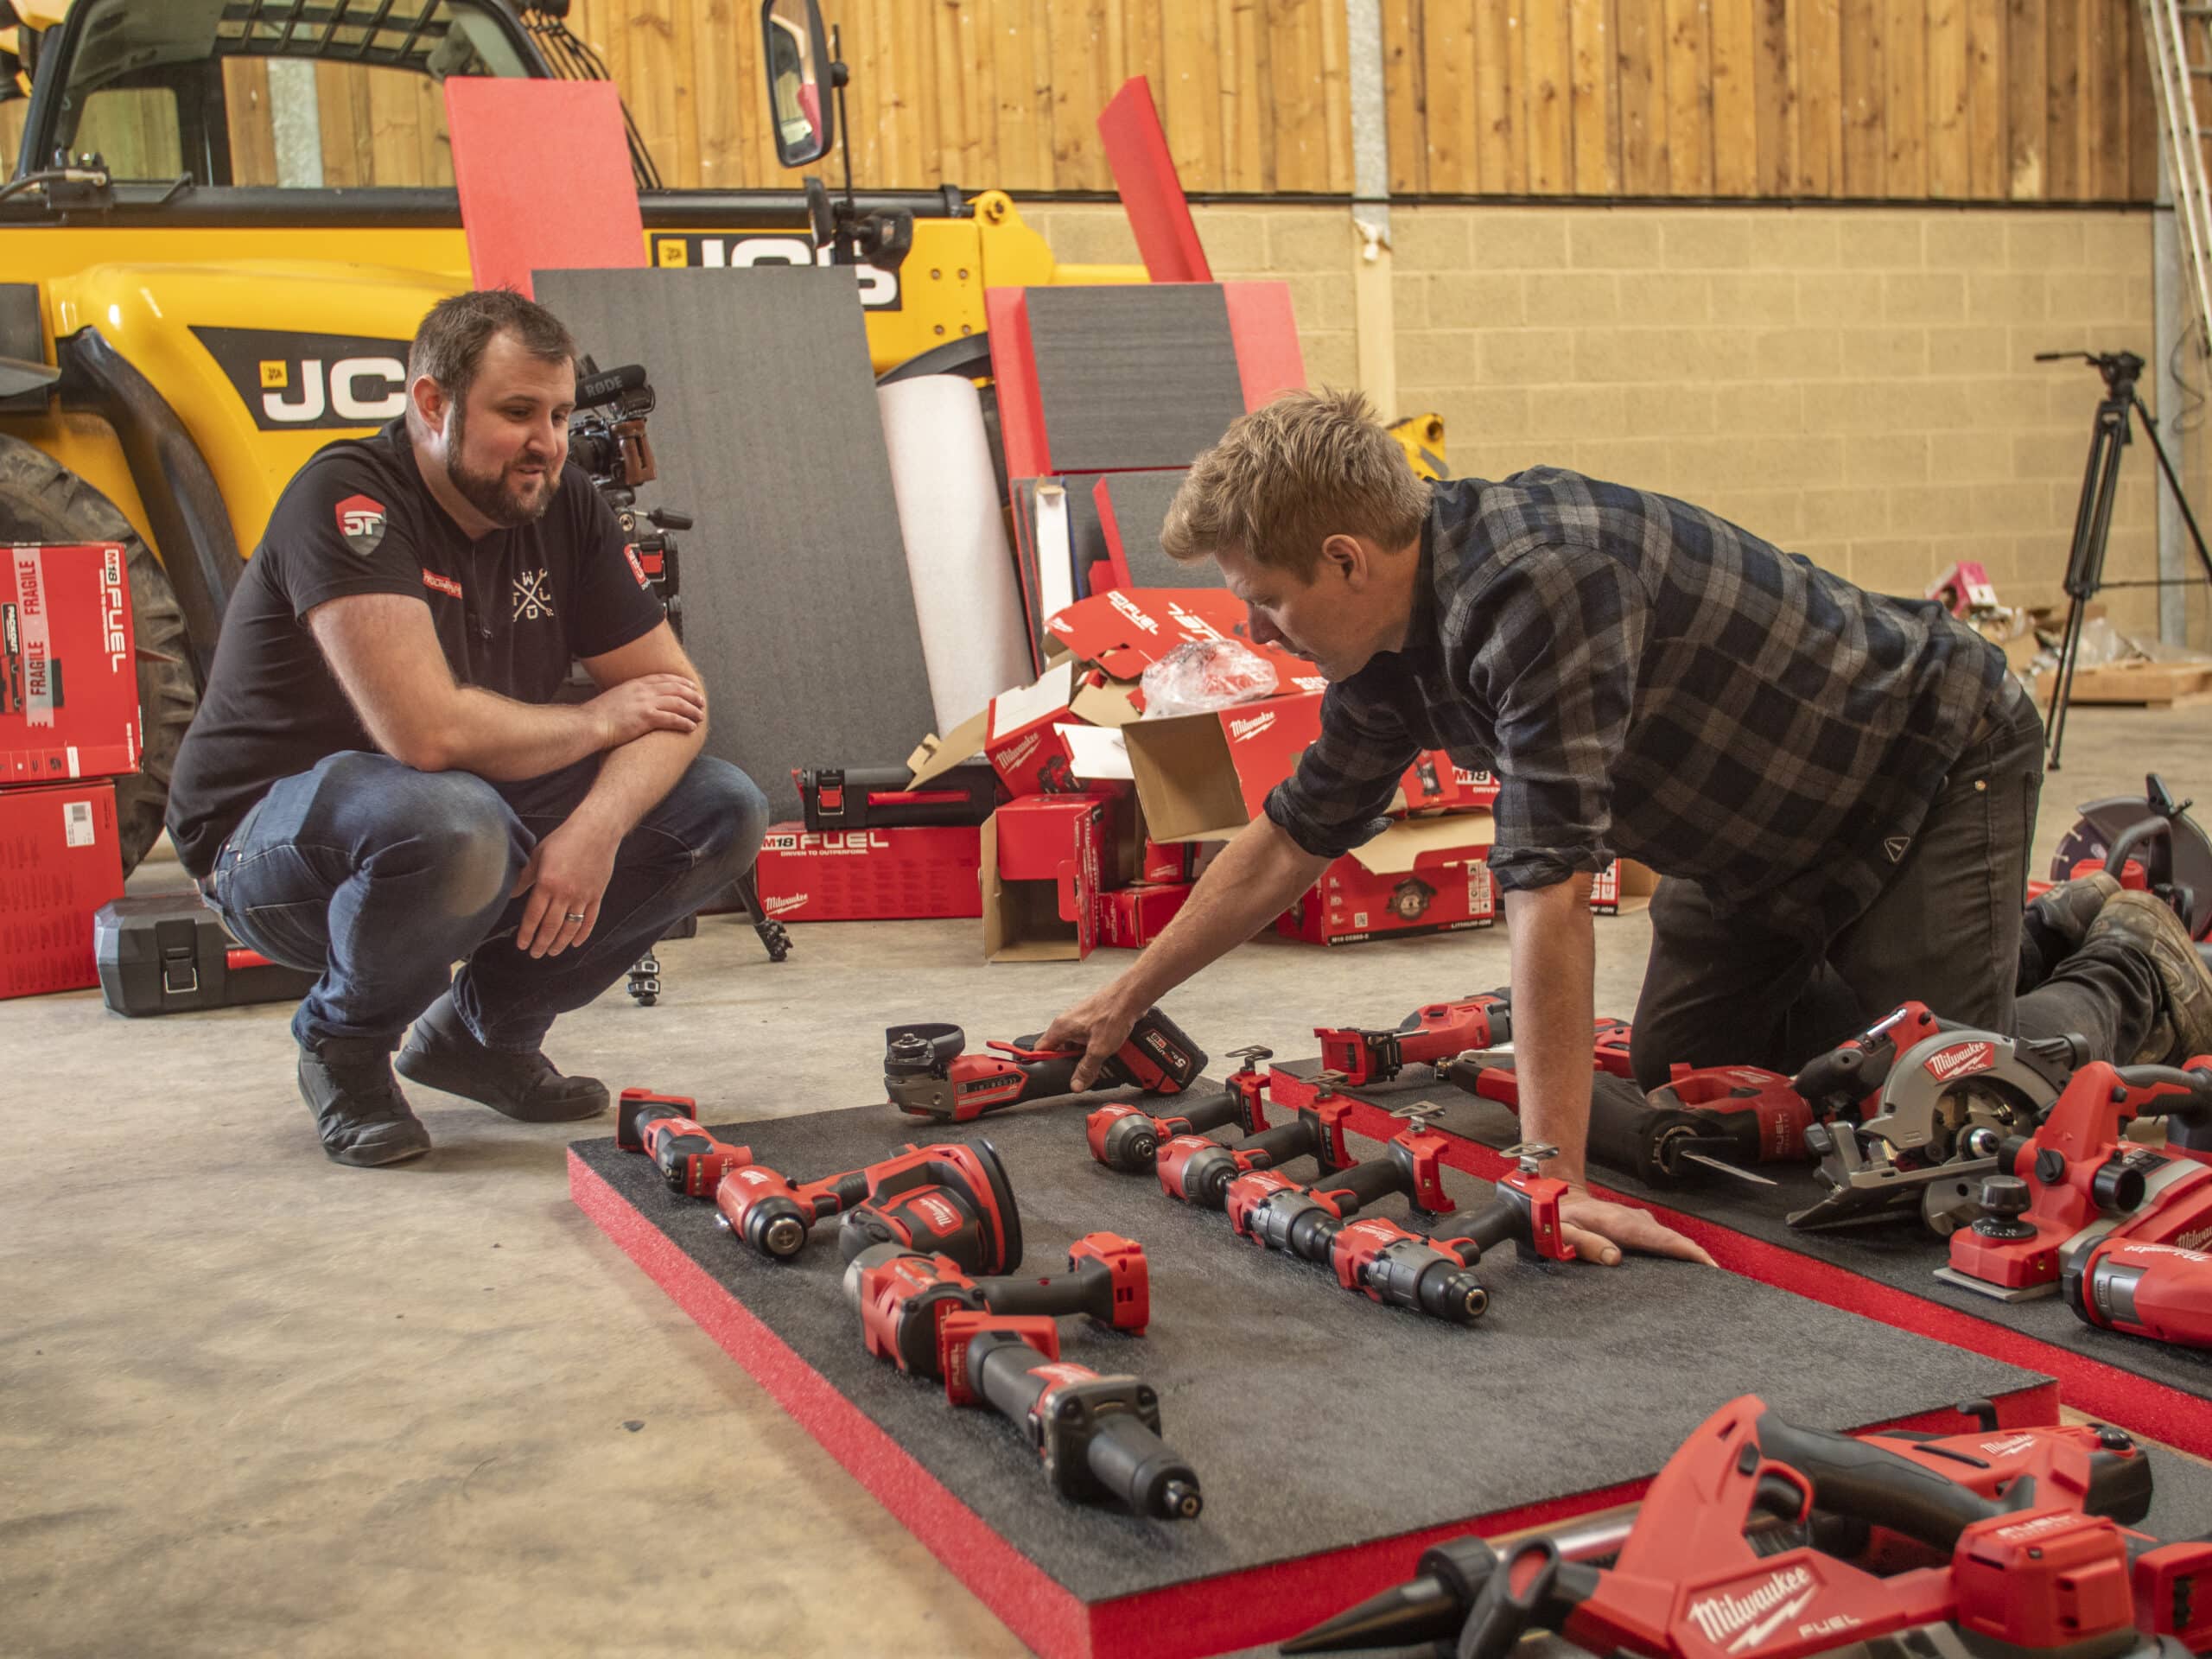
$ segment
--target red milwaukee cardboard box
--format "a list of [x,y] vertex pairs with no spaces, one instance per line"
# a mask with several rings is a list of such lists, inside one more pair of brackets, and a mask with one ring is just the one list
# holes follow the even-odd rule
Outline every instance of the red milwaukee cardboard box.
[[810,833],[798,821],[771,825],[754,868],[766,917],[785,922],[977,917],[982,912],[980,885],[981,828],[974,825],[909,826]]
[[1399,802],[1393,810],[1404,812],[1487,810],[1494,805],[1500,790],[1494,772],[1460,768],[1442,751],[1422,751],[1402,779]]
[[1648,908],[1660,879],[1655,871],[1635,860],[1618,860],[1598,873],[1593,880],[1590,908],[1598,914],[1627,913]]
[[93,987],[98,983],[93,934],[93,913],[124,893],[113,787],[105,781],[0,791],[0,998]]
[[1495,828],[1485,813],[1398,823],[1356,851],[1332,862],[1313,887],[1276,923],[1280,935],[1330,945],[1355,944],[1384,937],[1407,937],[1486,927],[1495,923],[1495,895],[1486,861]]
[[[1006,803],[982,829],[982,912],[985,956],[991,962],[1045,961],[1086,958],[1096,944],[1098,898],[1116,839],[1113,798],[1099,794],[1062,798],[1025,798]],[[1006,852],[1013,851],[1016,868],[1052,873],[1023,877],[1007,873]]]
[[1196,884],[1190,882],[1142,884],[1109,891],[1099,895],[1098,945],[1141,949],[1157,937],[1179,912]]
[[1269,791],[1292,773],[1303,750],[1319,734],[1321,697],[1318,691],[1260,700],[1210,713],[1136,721],[1122,728],[1149,838],[1160,842],[1226,838],[1260,815]]
[[129,585],[123,549],[113,545],[67,545],[0,549],[0,786],[132,773],[140,763],[141,735]]
[[1211,588],[1135,588],[1113,590],[1079,601],[1048,619],[1046,628],[1080,659],[1096,664],[1116,681],[1132,682],[1141,679],[1144,669],[1180,645],[1198,640],[1236,639],[1270,663],[1277,674],[1277,693],[1320,692],[1325,685],[1314,664],[1273,643],[1259,644],[1251,638],[1247,607],[1227,590]]

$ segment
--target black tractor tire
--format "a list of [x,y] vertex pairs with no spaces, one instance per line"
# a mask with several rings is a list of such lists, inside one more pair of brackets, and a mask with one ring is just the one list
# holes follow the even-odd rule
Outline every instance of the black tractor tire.
[[118,543],[124,549],[132,596],[137,673],[142,726],[140,771],[115,781],[123,870],[127,875],[140,862],[162,830],[170,777],[177,752],[198,705],[198,689],[183,619],[171,584],[153,551],[110,499],[34,445],[0,434],[0,544]]

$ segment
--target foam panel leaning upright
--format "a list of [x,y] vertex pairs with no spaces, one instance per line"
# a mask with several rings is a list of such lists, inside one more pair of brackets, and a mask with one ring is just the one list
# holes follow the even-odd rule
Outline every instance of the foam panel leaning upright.
[[707,751],[742,766],[766,794],[776,819],[800,815],[790,767],[879,760],[905,755],[933,725],[931,699],[853,270],[849,268],[764,267],[741,270],[538,271],[536,291],[602,367],[642,363],[660,397],[648,429],[661,474],[643,501],[692,513],[697,526],[679,537],[685,644],[708,683],[714,708]]

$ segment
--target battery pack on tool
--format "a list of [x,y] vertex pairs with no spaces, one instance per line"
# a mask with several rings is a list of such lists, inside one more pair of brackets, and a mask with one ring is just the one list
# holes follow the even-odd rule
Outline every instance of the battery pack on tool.
[[218,915],[194,892],[120,898],[102,906],[94,916],[94,953],[104,1002],[111,1011],[137,1017],[273,1001],[298,1001],[313,984],[317,974],[276,963],[232,940]]
[[995,774],[989,765],[979,762],[954,767],[918,789],[907,787],[911,774],[905,766],[793,769],[806,830],[812,832],[926,825],[981,825],[999,804]]

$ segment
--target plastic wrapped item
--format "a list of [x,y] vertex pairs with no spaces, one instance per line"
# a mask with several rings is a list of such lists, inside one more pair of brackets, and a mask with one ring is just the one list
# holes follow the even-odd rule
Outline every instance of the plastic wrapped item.
[[1147,720],[1209,712],[1273,695],[1278,684],[1275,671],[1268,661],[1237,641],[1228,639],[1193,640],[1178,646],[1144,670],[1141,681]]

